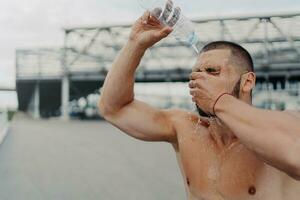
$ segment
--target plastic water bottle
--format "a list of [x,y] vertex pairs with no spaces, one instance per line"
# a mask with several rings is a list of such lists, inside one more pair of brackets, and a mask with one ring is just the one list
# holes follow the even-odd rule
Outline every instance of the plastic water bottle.
[[145,9],[150,11],[151,15],[152,16],[156,18],[164,25],[172,27],[173,29],[172,35],[179,41],[184,43],[189,46],[193,47],[195,51],[199,54],[199,51],[197,47],[198,45],[199,39],[193,27],[193,23],[187,18],[183,15],[181,10],[180,7],[176,6],[172,0],[138,0],[141,6]]

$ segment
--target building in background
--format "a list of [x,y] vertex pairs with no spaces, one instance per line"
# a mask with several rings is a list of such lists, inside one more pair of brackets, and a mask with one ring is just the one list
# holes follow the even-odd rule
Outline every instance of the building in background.
[[[130,30],[131,24],[106,26],[65,28],[65,46],[57,49],[50,48],[17,50],[16,54],[17,86],[19,109],[31,113],[35,117],[61,116],[67,120],[70,115],[75,116],[77,111],[89,116],[96,114],[92,109],[97,109],[92,101],[96,101],[98,92],[102,85],[113,60],[118,52],[127,40]],[[200,19],[194,20],[197,32],[200,36],[202,46],[211,41],[222,40],[229,40],[240,44],[248,50],[254,58],[255,68],[257,76],[257,87],[254,92],[254,104],[260,107],[270,109],[294,109],[299,110],[300,94],[300,13],[286,13],[280,14],[257,16],[247,16]],[[195,109],[188,94],[184,89],[187,85],[188,77],[195,62],[196,56],[192,49],[181,44],[172,37],[168,37],[147,52],[136,73],[136,82],[141,83],[144,89],[137,89],[135,97],[162,108],[175,107],[180,107],[188,109]]]

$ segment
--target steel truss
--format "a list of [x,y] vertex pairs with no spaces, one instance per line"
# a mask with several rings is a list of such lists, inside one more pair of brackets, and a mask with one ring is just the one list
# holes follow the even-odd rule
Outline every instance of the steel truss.
[[[279,75],[283,74],[287,76],[300,75],[300,13],[288,13],[284,14],[262,15],[199,19],[194,19],[195,28],[200,38],[202,46],[212,41],[221,40],[229,40],[240,44],[248,50],[254,58],[255,66],[258,76]],[[130,31],[131,24],[88,27],[74,27],[65,29],[65,43],[63,48],[59,49],[51,49],[17,50],[17,78],[34,78],[38,76],[43,79],[52,78],[59,78],[66,74],[76,80],[90,79],[93,80],[104,80],[105,76],[118,52],[127,41]],[[196,55],[192,48],[185,46],[177,41],[173,37],[169,37],[153,47],[147,52],[137,71],[137,81],[179,81],[186,80],[193,64],[195,63]]]

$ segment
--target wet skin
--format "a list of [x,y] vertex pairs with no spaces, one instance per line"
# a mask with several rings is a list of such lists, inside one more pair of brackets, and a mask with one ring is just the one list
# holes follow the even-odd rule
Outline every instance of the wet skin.
[[[249,199],[262,200],[298,200],[300,195],[300,183],[286,174],[289,170],[279,170],[274,165],[266,164],[273,160],[277,161],[281,159],[271,144],[278,144],[276,140],[271,143],[265,136],[263,145],[259,140],[249,140],[257,137],[258,132],[264,135],[264,131],[252,131],[247,141],[259,143],[254,145],[258,150],[265,149],[260,146],[271,146],[272,150],[268,151],[270,157],[264,161],[252,151],[246,148],[247,143],[242,144],[236,136],[242,135],[245,141],[245,134],[238,134],[238,129],[234,134],[226,126],[221,126],[217,120],[210,121],[209,125],[199,123],[199,116],[184,110],[173,109],[169,110],[160,110],[134,98],[133,88],[135,71],[144,54],[145,50],[169,34],[171,29],[163,27],[146,12],[134,25],[132,31],[129,42],[123,48],[113,64],[106,78],[99,103],[99,109],[105,119],[132,137],[145,141],[162,141],[171,143],[174,147],[184,180],[189,199],[222,200],[245,200]],[[202,52],[192,72],[205,72],[221,81],[209,82],[209,79],[201,78],[209,88],[207,94],[212,90],[218,90],[217,94],[224,92],[232,92],[242,76],[244,80],[249,75],[240,75],[245,72],[235,70],[233,63],[230,51],[222,50],[211,50],[203,54]],[[239,100],[247,104],[251,104],[249,88],[244,82],[244,87],[240,88]],[[215,96],[202,95],[196,96],[195,90],[192,100],[196,103],[201,98],[201,102],[207,102],[207,108],[211,103]],[[290,136],[289,129],[299,132],[294,123],[287,124],[288,129],[284,129]],[[271,118],[278,122],[277,118],[272,118],[272,114],[263,119]],[[277,139],[281,141],[282,135],[277,133]],[[269,127],[273,126],[274,121],[268,121]],[[259,130],[265,130],[265,126],[260,126]],[[297,119],[289,118],[289,122]],[[242,122],[238,119],[234,124]],[[233,107],[238,111],[240,107]],[[260,156],[265,155],[260,151]],[[294,138],[300,138],[297,134]],[[290,147],[290,144],[283,147]]]
[[[176,152],[179,165],[184,178],[189,199],[194,199],[217,200],[221,199],[236,200],[258,199],[267,200],[287,199],[291,200],[298,199],[300,192],[300,182],[296,181],[281,171],[267,164],[263,161],[253,152],[249,150],[236,138],[234,133],[217,118],[210,118],[209,124],[202,122],[197,114],[181,111],[177,119],[179,122],[172,122],[176,125],[177,141],[173,146]],[[194,72],[200,71],[219,78],[223,77],[226,82],[222,86],[228,91],[235,91],[237,99],[239,96],[243,101],[247,102],[245,96],[235,89],[240,81],[240,77],[239,73],[244,73],[236,70],[235,65],[230,61],[231,53],[229,50],[213,50],[200,55],[193,69]]]
[[[194,199],[217,200],[225,199],[232,200],[246,200],[250,199],[275,200],[285,199],[294,200],[299,199],[300,191],[300,182],[296,181],[284,173],[261,161],[254,153],[250,151],[236,139],[235,139],[227,145],[220,145],[209,128],[201,124],[197,115],[183,111],[178,118],[178,122],[176,127],[178,138],[178,144],[173,145],[176,152],[177,157],[184,179],[188,195],[190,200]],[[212,122],[211,126],[218,125]]]
[[[115,114],[106,115],[106,120],[113,124],[129,135],[141,140],[148,141],[166,141],[172,144],[174,148],[185,184],[189,200],[249,200],[298,200],[300,195],[300,182],[292,178],[282,171],[268,164],[257,156],[254,152],[249,150],[236,136],[239,133],[234,133],[220,121],[211,119],[209,125],[199,120],[199,115],[185,110],[173,109],[168,111],[163,114],[155,109],[142,102],[135,100]],[[240,73],[232,66],[230,61],[231,53],[227,50],[212,50],[208,52],[201,54],[193,69],[194,72],[200,71],[227,81],[218,86],[212,85],[228,91],[234,91],[234,89],[241,78]],[[126,72],[119,71],[122,67],[123,59],[122,62],[117,62],[115,66],[121,67],[116,71],[120,74],[116,78],[117,81]],[[116,81],[110,77],[107,85],[112,86],[105,91],[112,91],[115,87]],[[239,96],[241,101],[247,102],[250,97],[241,92]],[[111,92],[110,95],[114,97],[119,92]],[[121,95],[120,102],[125,98]],[[117,88],[123,88],[122,84]],[[111,102],[111,98],[105,102]],[[120,58],[127,58],[127,55]]]

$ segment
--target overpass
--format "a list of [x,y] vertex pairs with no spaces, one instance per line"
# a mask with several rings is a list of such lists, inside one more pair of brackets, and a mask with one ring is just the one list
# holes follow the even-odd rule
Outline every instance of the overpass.
[[[120,24],[120,25],[86,27],[70,27],[64,29],[65,39],[63,48],[18,49],[16,53],[17,75],[17,89],[19,96],[20,110],[33,110],[36,116],[49,111],[61,110],[64,117],[68,119],[68,101],[93,92],[101,87],[113,60],[128,38],[131,24]],[[284,89],[288,82],[300,81],[300,13],[279,13],[270,15],[237,16],[214,18],[194,19],[195,28],[200,38],[200,47],[211,41],[222,40],[228,40],[239,43],[249,51],[253,57],[259,83],[267,82],[273,84],[276,88],[278,81]],[[137,70],[136,77],[136,82],[184,82],[188,80],[188,76],[197,56],[193,50],[169,36],[161,42],[149,49]]]

